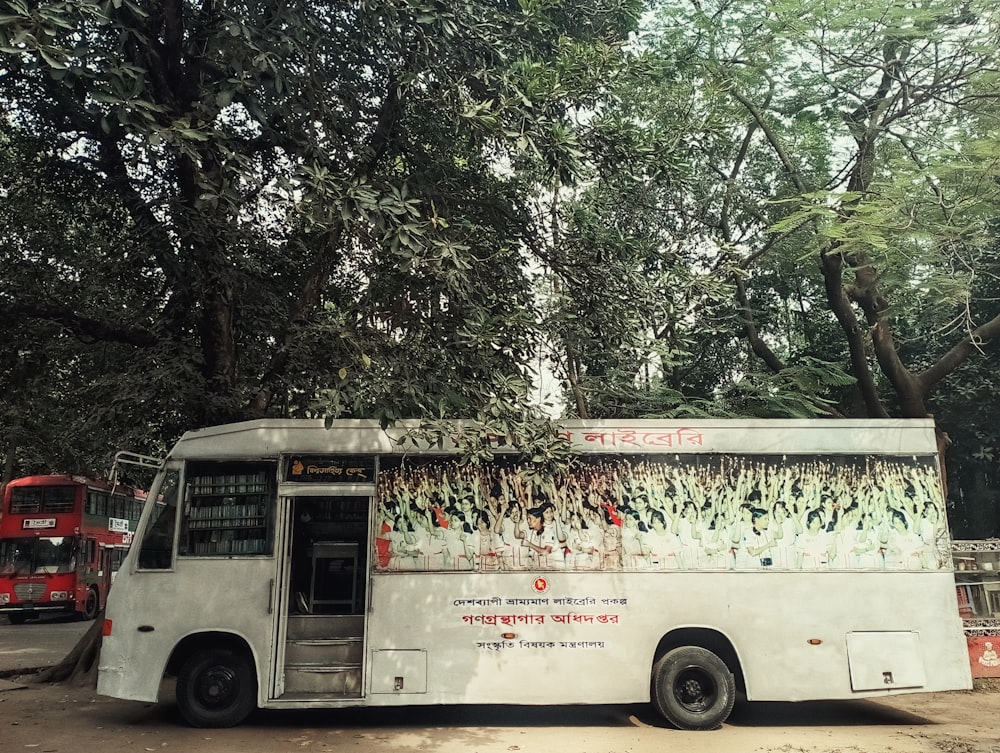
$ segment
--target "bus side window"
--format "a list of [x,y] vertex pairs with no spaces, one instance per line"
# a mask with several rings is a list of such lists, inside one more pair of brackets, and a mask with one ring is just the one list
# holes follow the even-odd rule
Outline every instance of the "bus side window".
[[153,501],[154,508],[144,530],[138,560],[138,568],[143,569],[169,569],[172,564],[174,534],[176,523],[179,486],[179,471],[169,470],[165,474],[157,499]]
[[82,559],[84,568],[92,568],[96,567],[96,562],[97,540],[89,538],[84,540],[84,550]]

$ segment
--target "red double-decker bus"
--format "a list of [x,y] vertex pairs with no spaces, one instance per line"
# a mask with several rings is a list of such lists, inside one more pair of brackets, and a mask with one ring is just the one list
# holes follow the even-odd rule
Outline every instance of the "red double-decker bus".
[[84,619],[93,619],[105,603],[109,588],[131,542],[145,497],[144,492],[103,481],[68,475],[38,475],[13,480],[5,486],[0,513],[0,611],[13,624],[20,624],[43,613],[61,612],[75,614]]

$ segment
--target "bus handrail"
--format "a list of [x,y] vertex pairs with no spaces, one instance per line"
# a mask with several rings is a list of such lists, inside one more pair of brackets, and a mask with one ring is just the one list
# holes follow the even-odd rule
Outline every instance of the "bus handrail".
[[118,483],[119,465],[131,465],[150,470],[158,470],[163,467],[164,458],[140,454],[127,451],[120,451],[115,454],[109,479],[112,488],[117,488]]

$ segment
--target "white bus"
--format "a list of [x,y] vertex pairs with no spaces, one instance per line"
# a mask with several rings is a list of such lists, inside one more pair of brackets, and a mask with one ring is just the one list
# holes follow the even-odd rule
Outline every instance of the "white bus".
[[670,723],[684,729],[715,729],[727,719],[738,691],[751,700],[846,699],[971,688],[970,670],[951,567],[934,426],[923,420],[733,420],[564,422],[562,430],[579,453],[572,469],[556,481],[542,482],[500,446],[491,463],[463,465],[453,448],[415,449],[397,440],[416,424],[384,430],[370,421],[257,420],[184,434],[164,462],[129,554],[108,600],[97,692],[113,697],[155,702],[164,676],[176,676],[176,700],[183,719],[195,726],[235,726],[255,709],[436,704],[607,704],[651,701]]

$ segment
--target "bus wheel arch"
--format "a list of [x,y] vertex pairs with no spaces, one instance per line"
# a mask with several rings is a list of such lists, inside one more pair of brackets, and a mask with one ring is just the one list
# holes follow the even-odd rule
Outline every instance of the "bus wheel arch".
[[665,635],[657,647],[652,667],[650,696],[654,706],[669,723],[683,730],[709,730],[719,728],[728,717],[734,705],[737,689],[744,690],[745,684],[737,653],[731,642],[720,632],[708,629],[684,628]]
[[247,642],[236,635],[221,633],[207,633],[186,637],[174,650],[168,663],[168,672],[177,675],[176,696],[178,708],[186,723],[194,727],[231,727],[240,723],[257,708],[258,679],[254,657]]

